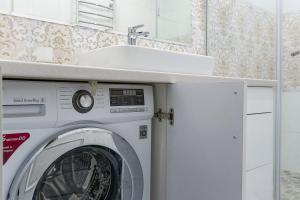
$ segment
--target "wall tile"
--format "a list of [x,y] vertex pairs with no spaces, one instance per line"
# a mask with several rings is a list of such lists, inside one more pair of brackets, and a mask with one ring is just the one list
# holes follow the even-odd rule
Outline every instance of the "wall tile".
[[293,12],[285,13],[283,17],[283,51],[282,49],[283,55],[283,65],[282,69],[283,79],[284,90],[287,91],[299,91],[300,89],[300,55],[295,56],[291,56],[292,52],[300,51],[300,39],[299,35],[300,31],[300,11],[295,11]]
[[228,0],[224,1],[218,0],[209,0],[208,7],[208,50],[207,48],[208,54],[215,57],[217,66],[215,70],[215,75],[225,76],[242,77],[264,79],[276,79],[276,29],[276,17],[275,12],[268,11],[242,0]]

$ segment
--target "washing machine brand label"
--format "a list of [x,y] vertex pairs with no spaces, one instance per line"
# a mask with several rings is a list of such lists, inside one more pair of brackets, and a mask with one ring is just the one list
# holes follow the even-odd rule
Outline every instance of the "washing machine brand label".
[[36,97],[14,97],[13,100],[14,103],[37,103],[35,104],[43,103],[45,102],[45,98],[43,97],[38,98]]
[[6,162],[20,146],[21,145],[28,139],[29,139],[30,135],[29,133],[14,133],[12,134],[3,134],[3,164],[7,163]]

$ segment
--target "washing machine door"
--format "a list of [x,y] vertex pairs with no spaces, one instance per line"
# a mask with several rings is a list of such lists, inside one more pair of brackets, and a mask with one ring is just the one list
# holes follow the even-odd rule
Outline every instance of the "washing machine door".
[[132,147],[121,137],[109,131],[96,128],[85,128],[69,131],[60,135],[54,140],[37,151],[33,157],[29,160],[15,178],[9,192],[8,200],[141,200],[143,195],[143,175],[141,166],[138,158]]

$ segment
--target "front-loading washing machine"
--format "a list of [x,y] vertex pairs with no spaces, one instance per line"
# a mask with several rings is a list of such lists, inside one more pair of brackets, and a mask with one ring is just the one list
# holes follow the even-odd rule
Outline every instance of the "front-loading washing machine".
[[4,80],[3,86],[4,90],[3,112],[4,116],[3,123],[3,142],[4,158],[3,169],[4,199],[11,200],[150,200],[151,135],[151,119],[153,115],[153,95],[152,86],[128,84],[104,84],[92,85],[88,83],[14,80]]

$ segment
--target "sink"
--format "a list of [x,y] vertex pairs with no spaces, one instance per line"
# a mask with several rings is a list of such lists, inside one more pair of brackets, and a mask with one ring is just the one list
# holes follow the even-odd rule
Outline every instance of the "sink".
[[135,70],[150,71],[160,72],[177,73],[204,75],[212,75],[214,67],[214,59],[211,57],[191,54],[181,53],[142,47],[126,45],[115,46],[107,47],[91,51],[83,54],[79,56],[79,64],[84,65],[104,67]]

